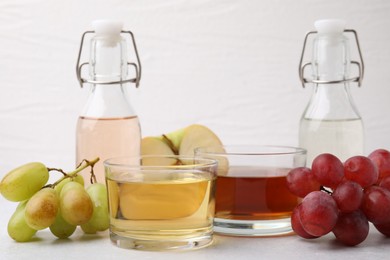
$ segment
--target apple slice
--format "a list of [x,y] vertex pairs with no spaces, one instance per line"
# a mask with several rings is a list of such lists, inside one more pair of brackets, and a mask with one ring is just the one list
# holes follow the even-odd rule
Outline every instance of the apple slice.
[[183,156],[193,157],[195,148],[202,147],[220,147],[220,152],[224,152],[222,145],[222,143],[218,137],[208,128],[202,125],[195,124],[186,128],[184,131],[183,137],[180,144],[179,153],[182,157]]
[[[194,157],[194,149],[200,147],[211,147],[216,154],[224,153],[222,143],[215,133],[205,126],[197,124],[194,124],[187,127],[164,135],[151,137],[144,137],[141,142],[141,155],[179,155],[185,157]],[[163,165],[186,164],[194,163],[191,161],[186,162],[182,160],[180,161],[173,160],[165,161],[162,159],[151,159],[145,160],[144,164],[149,165]],[[223,159],[223,156],[218,156],[218,159],[220,166],[226,168],[228,164],[226,160]],[[226,170],[222,171],[226,173]]]
[[[227,157],[224,155],[225,153],[222,143],[218,137],[208,128],[202,125],[195,124],[190,126],[186,128],[180,145],[179,154],[182,156],[192,157],[195,153],[195,148],[202,147],[206,149],[212,151],[206,155],[200,154],[201,157],[206,157],[210,159],[214,159],[218,161],[218,175],[227,175],[228,171],[229,163]],[[190,164],[192,162],[185,162],[181,161],[186,164]]]
[[205,198],[207,198],[207,191],[208,183],[205,181],[194,180],[189,182],[150,182],[142,183],[138,182],[122,184],[120,188],[119,201],[122,215],[127,219],[134,220],[153,220],[178,219],[188,217],[194,214],[200,207]]
[[179,153],[179,148],[181,144],[183,137],[186,128],[183,128],[178,130],[162,135],[162,137],[163,141],[167,143],[171,148],[174,153],[178,155]]
[[[171,155],[175,155],[175,154],[167,143],[165,142],[164,141],[162,137],[146,137],[142,139],[141,144],[141,155],[165,155],[169,156]],[[173,159],[161,158],[154,157],[152,158],[147,158],[143,159],[142,164],[145,165],[151,166],[156,165],[172,165],[176,164],[177,160]]]
[[158,137],[144,137],[141,142],[141,155],[174,155],[174,153],[170,147],[166,142],[164,142],[162,138]]

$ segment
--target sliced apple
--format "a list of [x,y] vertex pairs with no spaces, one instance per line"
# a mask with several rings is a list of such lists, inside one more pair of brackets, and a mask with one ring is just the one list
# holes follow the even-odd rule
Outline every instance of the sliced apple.
[[170,133],[162,135],[163,141],[165,141],[171,148],[177,155],[179,152],[179,148],[181,145],[182,140],[185,133],[186,128],[181,128],[183,129],[180,129]]
[[208,128],[202,125],[195,124],[186,128],[184,132],[183,137],[180,144],[179,153],[182,156],[187,156],[191,157],[195,155],[194,154],[195,148],[202,147],[220,147],[223,153],[222,143],[218,137]]
[[174,155],[174,153],[170,147],[160,137],[146,137],[142,139],[141,146],[141,155]]
[[[175,155],[175,154],[167,143],[163,141],[164,140],[160,137],[146,137],[142,139],[141,144],[141,155]],[[156,165],[173,165],[178,161],[174,159],[170,159],[154,157],[152,158],[144,158],[142,164],[145,165],[151,166]]]
[[206,196],[208,184],[206,181],[198,181],[196,180],[192,182],[174,183],[170,182],[142,183],[130,183],[122,184],[120,188],[120,200],[121,213],[126,219],[137,220],[151,220],[174,219],[187,217],[193,215],[199,208]]
[[[182,129],[156,137],[146,137],[141,140],[141,155],[179,155],[185,157],[193,157],[195,153],[195,148],[202,147],[211,147],[215,154],[224,153],[222,143],[215,133],[203,125],[195,124]],[[226,168],[228,164],[224,157],[219,156],[217,158],[213,156],[211,157],[217,159],[221,167],[219,169]],[[167,165],[166,162],[160,160],[151,162],[147,161],[148,165]],[[189,164],[193,162],[188,161],[188,162],[182,160],[179,162],[170,162],[170,165],[177,163]],[[223,172],[227,172],[225,169]]]
[[[202,125],[195,124],[190,126],[186,128],[181,143],[179,153],[180,155],[190,157],[194,156],[196,147],[207,148],[210,152],[198,155],[209,158],[210,159],[214,159],[218,161],[218,175],[227,175],[228,171],[229,163],[225,155],[225,151],[220,140],[215,133],[208,128]],[[192,163],[190,162],[183,162],[186,163]]]
[[[120,185],[119,200],[122,215],[128,219],[146,220],[155,219],[176,219],[191,216],[197,212],[204,199],[207,199],[207,183],[202,181],[172,184],[168,179],[166,183],[160,181],[162,177],[152,174],[147,175],[145,183],[128,183]],[[190,125],[192,126],[159,136],[149,137],[144,137],[141,142],[141,155],[162,155],[171,156],[178,155],[186,157],[194,157],[194,148],[206,146],[217,147],[218,152],[224,152],[221,141],[211,130],[204,126],[200,125]],[[186,164],[186,161],[173,159],[159,158],[143,159],[143,165],[153,166],[166,166],[178,164]],[[115,213],[115,208],[110,210]],[[225,161],[221,164],[227,165]],[[194,163],[192,160],[187,163]]]

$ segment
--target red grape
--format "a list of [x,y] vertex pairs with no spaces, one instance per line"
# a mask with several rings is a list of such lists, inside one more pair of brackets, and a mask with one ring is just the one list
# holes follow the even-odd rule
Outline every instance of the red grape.
[[352,181],[348,181],[343,182],[339,185],[337,187],[334,191],[332,195],[337,204],[338,207],[341,212],[351,212],[357,210],[360,206],[362,202],[363,196],[363,191],[362,187],[358,184]]
[[299,204],[299,205],[295,207],[292,213],[291,218],[291,222],[292,228],[297,235],[299,235],[299,236],[307,239],[316,238],[316,237],[309,234],[304,230],[301,222],[299,212],[299,208],[301,204]]
[[369,222],[372,222],[379,232],[390,238],[390,152],[383,149],[377,149],[368,156],[353,156],[343,163],[334,155],[327,153],[321,154],[314,159],[311,168],[301,167],[290,170],[286,178],[288,189],[294,194],[303,198],[302,202],[294,209],[291,215],[291,227],[297,235],[307,239],[317,238],[332,232],[340,242],[348,246],[354,246],[359,244],[367,238],[369,231]]
[[338,218],[337,224],[332,231],[338,240],[344,244],[350,246],[354,246],[364,241],[368,235],[369,231],[369,224],[367,219],[365,215],[359,210],[353,212],[347,213],[341,213]]
[[325,153],[319,155],[313,160],[312,165],[312,171],[314,175],[321,185],[331,188],[336,188],[339,183],[341,182],[344,177],[344,167],[341,161],[335,156],[331,154]]
[[372,186],[364,190],[363,200],[362,203],[361,208],[364,213],[369,221],[375,224],[381,224],[385,223],[390,222],[390,191],[389,191],[382,187],[376,186]]
[[374,225],[379,232],[388,237],[390,237],[390,222],[386,222],[388,223],[378,224],[374,224]]
[[368,187],[376,183],[378,180],[379,173],[377,168],[373,161],[367,157],[363,156],[354,156],[345,161],[344,166],[344,174],[346,179],[353,181],[359,184],[364,188]]
[[390,152],[384,149],[377,149],[367,156],[373,161],[373,163],[377,166],[379,173],[379,181],[385,177],[390,176]]
[[390,176],[388,176],[384,178],[380,181],[379,186],[384,188],[390,191]]
[[295,195],[302,198],[306,196],[308,194],[313,191],[320,190],[320,184],[315,178],[310,169],[311,168],[301,167],[297,167],[299,168],[292,169],[288,174],[286,178],[287,180],[287,185],[290,191],[291,192]]
[[337,205],[333,198],[328,194],[324,192],[320,191],[314,191],[309,194],[303,199],[299,208],[299,214],[301,221],[302,226],[305,231],[310,235],[318,237],[326,234],[330,232],[336,224],[338,215],[338,210]]

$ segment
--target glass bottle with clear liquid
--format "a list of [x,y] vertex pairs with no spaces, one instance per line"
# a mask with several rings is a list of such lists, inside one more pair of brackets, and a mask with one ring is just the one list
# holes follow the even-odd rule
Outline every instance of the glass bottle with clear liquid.
[[[300,147],[307,149],[307,166],[310,167],[313,160],[316,156],[322,153],[331,153],[335,155],[342,161],[356,155],[362,155],[364,151],[364,131],[362,119],[355,105],[350,92],[350,82],[357,82],[360,87],[363,76],[364,66],[357,35],[354,30],[345,30],[345,22],[341,20],[320,20],[315,23],[316,31],[310,32],[306,35],[300,63],[300,78],[304,87],[306,83],[311,83],[314,89],[310,100],[300,120],[299,137],[299,143]],[[355,37],[360,57],[360,62],[350,60],[350,51],[349,40],[344,33],[353,33]],[[310,34],[316,34],[313,44],[312,53],[312,59],[311,63],[302,64],[307,39]],[[351,70],[351,64],[357,65],[359,72],[359,76],[351,78],[349,75]],[[311,66],[312,70],[312,79],[304,78],[305,66]]]
[[[95,31],[88,31],[84,33],[81,42],[77,66],[77,76],[82,88],[85,83],[91,84],[90,93],[87,102],[78,119],[76,133],[76,166],[84,159],[89,160],[99,157],[99,162],[93,167],[97,182],[105,184],[103,161],[109,158],[125,156],[140,156],[140,147],[141,133],[139,120],[129,101],[126,86],[130,83],[135,83],[137,88],[140,80],[141,68],[133,34],[129,31],[122,31],[122,25],[119,21],[99,20],[92,23]],[[89,62],[80,65],[84,37],[89,34],[95,34],[90,41],[90,53]],[[126,38],[121,36],[127,32],[131,37],[138,63],[127,62],[127,43]],[[83,170],[82,174],[86,186],[91,183],[91,176],[89,170]],[[90,79],[84,79],[81,74],[83,65],[88,65]],[[136,77],[132,79],[127,79],[129,66],[134,66],[136,73]]]

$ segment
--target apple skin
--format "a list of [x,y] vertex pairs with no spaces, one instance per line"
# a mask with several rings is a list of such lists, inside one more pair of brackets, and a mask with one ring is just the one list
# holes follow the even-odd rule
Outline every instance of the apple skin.
[[222,147],[222,143],[218,137],[215,133],[205,126],[198,124],[194,124],[184,128],[159,136],[145,137],[141,140],[141,155],[177,155],[184,156],[193,157],[195,148],[200,147],[211,147],[218,146]]
[[185,133],[186,128],[183,128],[178,130],[165,134],[165,139],[164,136],[161,136],[161,137],[165,142],[170,141],[173,146],[178,152],[181,145],[182,140]]
[[[200,155],[201,157],[205,157],[217,160],[218,164],[218,175],[227,175],[229,171],[229,162],[222,142],[214,132],[205,126],[198,124],[194,124],[170,133],[159,136],[145,137],[141,140],[141,155],[167,155],[169,156],[178,155],[191,158],[195,156],[195,149],[200,147],[209,148],[213,151],[211,154]],[[183,159],[177,160],[172,160],[152,158],[143,161],[144,165],[176,165],[193,163],[193,160],[187,160]]]
[[221,148],[220,152],[223,152],[222,145],[221,141],[215,133],[208,128],[202,125],[194,124],[189,126],[185,129],[184,133],[179,150],[179,154],[184,156],[193,157],[195,153],[195,149],[201,147],[210,147]]
[[175,154],[169,145],[164,141],[162,136],[158,137],[146,137],[142,139],[141,144],[141,155],[175,155]]

